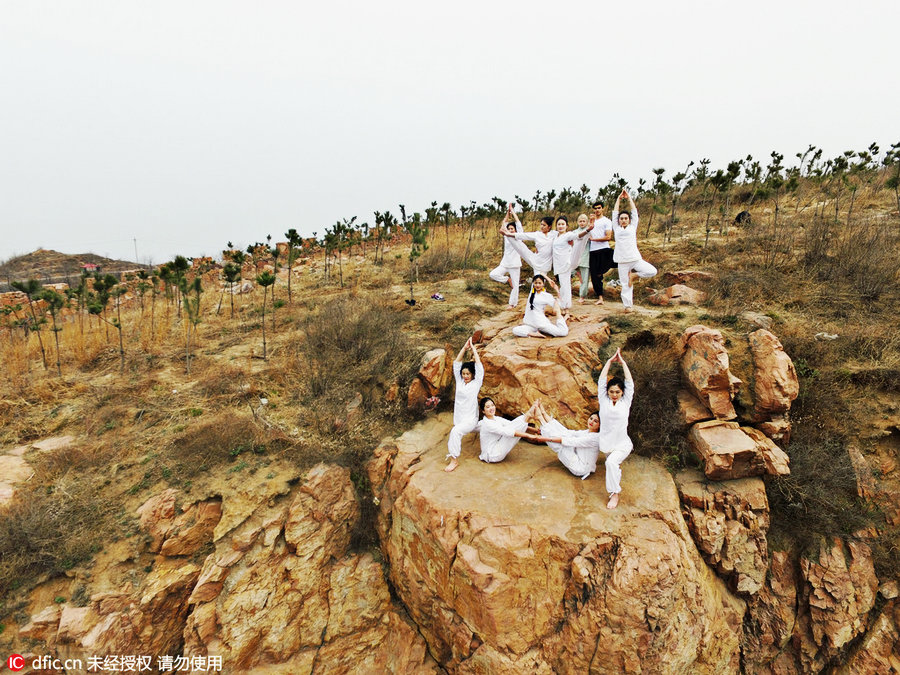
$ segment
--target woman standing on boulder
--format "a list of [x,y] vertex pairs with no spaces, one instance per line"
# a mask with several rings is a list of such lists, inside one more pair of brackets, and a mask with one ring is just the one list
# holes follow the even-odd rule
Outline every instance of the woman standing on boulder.
[[[633,312],[633,290],[632,275],[642,278],[651,278],[657,274],[657,268],[643,259],[638,249],[637,242],[638,212],[635,204],[624,188],[617,198],[612,215],[614,236],[616,245],[613,254],[613,259],[618,265],[619,278],[621,285],[621,300],[626,312]],[[620,201],[623,197],[631,202],[631,212],[619,212]]]
[[536,410],[537,402],[525,413],[512,420],[508,420],[496,415],[496,406],[491,398],[486,397],[481,400],[479,406],[484,416],[479,425],[479,433],[481,452],[479,458],[483,462],[494,463],[503,461],[520,439],[530,437],[526,432],[529,418],[533,416]]
[[[545,290],[545,284],[550,282],[542,275],[538,274],[533,277],[531,290],[526,303],[525,313],[522,324],[513,328],[513,333],[518,337],[562,337],[568,335],[568,328],[565,319],[562,315],[559,304],[550,293]],[[555,311],[556,322],[552,324],[545,314],[546,308],[552,306]]]
[[514,236],[517,232],[524,232],[521,223],[513,210],[513,204],[509,203],[500,231],[505,231],[514,237],[503,237],[504,245],[504,253],[499,266],[490,271],[489,276],[494,281],[510,285],[511,289],[507,307],[514,309],[518,302],[521,265],[522,261],[521,256],[515,249],[513,245],[515,241]]
[[[484,376],[484,368],[477,350],[470,337],[457,355],[453,363],[453,372],[456,384],[454,407],[453,427],[450,432],[448,442],[448,457],[450,461],[444,471],[451,472],[458,467],[458,459],[461,453],[462,437],[478,428],[478,397]],[[474,361],[463,363],[462,358],[468,348],[472,350]]]
[[[606,489],[609,494],[608,509],[614,509],[618,505],[621,488],[621,465],[634,448],[627,431],[629,414],[634,392],[634,383],[630,370],[618,348],[616,353],[606,362],[598,378],[598,393],[600,428],[598,443],[600,452],[606,454]],[[623,367],[624,379],[617,377],[606,380],[611,364],[615,361],[619,361]]]

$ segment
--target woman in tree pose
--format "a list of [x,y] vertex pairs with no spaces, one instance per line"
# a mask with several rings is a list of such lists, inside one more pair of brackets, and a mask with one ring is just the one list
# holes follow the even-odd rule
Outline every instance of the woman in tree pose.
[[[516,307],[518,301],[521,266],[522,262],[521,256],[512,245],[515,239],[508,237],[503,237],[504,247],[504,253],[499,265],[488,273],[491,279],[500,283],[508,283],[511,287],[508,305],[511,309]],[[521,224],[513,210],[513,206],[510,202],[500,230],[505,231],[512,235],[523,231]]]
[[532,406],[541,425],[539,435],[525,435],[531,440],[546,443],[557,455],[561,463],[574,475],[578,476],[583,480],[596,470],[596,464],[599,453],[599,440],[600,420],[599,413],[593,413],[589,416],[586,430],[571,431],[549,415],[538,400]]
[[588,226],[586,217],[585,221],[585,228],[568,232],[568,222],[566,216],[559,216],[556,221],[556,229],[557,235],[553,240],[551,245],[553,254],[553,271],[558,276],[559,290],[559,300],[560,308],[565,311],[572,307],[571,277],[573,271],[579,260],[588,240],[586,236],[592,226]]
[[[606,362],[598,378],[598,394],[600,425],[598,444],[600,451],[607,455],[605,462],[606,470],[606,489],[609,494],[608,509],[614,509],[618,505],[621,488],[621,478],[622,474],[620,466],[633,449],[633,444],[627,432],[630,409],[634,393],[634,382],[628,366],[618,348],[616,353]],[[617,377],[606,380],[611,364],[615,361],[620,361],[624,374],[624,379]]]
[[[568,335],[568,329],[566,321],[561,312],[559,304],[545,288],[546,283],[553,285],[553,281],[548,281],[542,274],[534,275],[529,296],[526,302],[525,313],[522,324],[513,328],[513,333],[519,337],[561,337]],[[555,309],[556,322],[552,324],[545,314],[545,309],[551,306]]]
[[535,414],[535,404],[525,413],[512,420],[507,420],[496,415],[496,407],[492,399],[485,397],[480,400],[480,408],[483,414],[483,418],[479,424],[479,431],[481,451],[479,459],[485,462],[494,463],[503,461],[512,449],[518,442],[520,438],[530,437],[526,431],[529,419]]
[[[657,274],[658,269],[642,258],[637,245],[638,211],[635,204],[624,188],[616,200],[612,216],[615,241],[614,260],[617,264],[621,286],[621,299],[626,312],[633,312],[633,275],[642,278],[651,278]],[[631,202],[631,213],[619,211],[620,202],[623,197]]]
[[[556,231],[551,231],[553,223],[553,217],[545,217],[541,219],[540,230],[528,232],[510,232],[508,228],[501,226],[500,231],[508,240],[511,246],[532,269],[535,274],[545,275],[550,272],[553,261],[552,244],[557,235]],[[535,242],[536,252],[531,251],[522,241],[531,241]]]
[[[448,442],[448,457],[450,461],[444,471],[451,472],[458,467],[458,459],[461,453],[461,444],[463,436],[477,429],[478,423],[478,396],[484,377],[484,369],[479,355],[475,346],[469,338],[456,357],[453,363],[453,371],[456,384],[456,389],[454,403],[454,425],[450,432]],[[470,348],[475,361],[462,363],[465,351]]]

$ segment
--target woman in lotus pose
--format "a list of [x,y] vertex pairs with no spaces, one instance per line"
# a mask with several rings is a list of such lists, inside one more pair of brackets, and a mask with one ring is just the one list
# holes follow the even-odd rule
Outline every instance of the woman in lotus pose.
[[[530,294],[526,302],[525,313],[522,324],[513,328],[513,333],[519,337],[561,337],[569,334],[565,319],[562,315],[559,304],[550,293],[545,290],[545,284],[550,282],[542,275],[534,275]],[[551,306],[555,309],[556,322],[552,324],[545,314],[545,309]]]
[[544,409],[540,401],[536,401],[532,406],[541,425],[539,435],[525,435],[531,440],[546,443],[557,455],[559,460],[570,472],[583,480],[596,470],[596,464],[599,453],[599,442],[600,418],[598,413],[593,413],[589,416],[586,430],[571,431],[549,415]]
[[[458,459],[461,453],[461,444],[463,436],[477,429],[478,423],[478,396],[484,377],[484,368],[476,348],[469,337],[453,362],[453,371],[456,384],[456,389],[454,403],[454,425],[450,432],[448,442],[448,457],[450,461],[444,471],[451,472],[458,467]],[[468,347],[472,350],[474,361],[463,363],[462,359]]]
[[484,417],[479,424],[479,431],[481,451],[479,459],[485,462],[492,463],[503,461],[512,449],[518,442],[520,438],[531,437],[526,432],[528,420],[535,412],[535,404],[525,413],[512,420],[507,420],[496,415],[496,407],[492,399],[486,397],[480,400],[480,407]]
[[[612,216],[614,236],[616,245],[614,250],[613,257],[618,266],[619,279],[621,284],[621,299],[626,312],[633,312],[633,275],[642,278],[650,278],[656,275],[658,271],[653,265],[643,260],[637,246],[638,213],[636,206],[624,188],[616,200]],[[620,202],[623,197],[631,202],[631,213],[619,211]]]
[[[600,425],[598,444],[600,451],[607,455],[605,463],[606,469],[606,489],[609,494],[608,509],[614,509],[618,505],[621,488],[621,478],[622,474],[620,466],[634,448],[627,432],[629,415],[634,393],[634,382],[628,366],[618,348],[616,353],[606,362],[598,378],[598,394]],[[624,374],[624,379],[617,377],[606,380],[611,364],[615,361],[620,361]]]

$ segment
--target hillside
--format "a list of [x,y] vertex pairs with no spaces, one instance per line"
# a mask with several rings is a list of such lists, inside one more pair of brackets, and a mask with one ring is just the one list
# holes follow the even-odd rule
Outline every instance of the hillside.
[[[602,478],[534,480],[546,462],[533,456],[506,475],[501,464],[475,496],[439,482],[452,396],[443,389],[437,415],[407,405],[407,393],[429,349],[455,354],[478,325],[487,343],[518,320],[524,307],[526,284],[516,311],[505,309],[509,289],[486,276],[503,252],[497,229],[502,213],[478,213],[432,224],[411,282],[410,239],[397,231],[381,245],[346,234],[299,258],[290,274],[282,268],[271,288],[254,281],[274,260],[262,257],[244,264],[248,293],[227,295],[218,267],[201,274],[201,289],[132,282],[120,297],[120,343],[114,297],[98,317],[73,306],[61,311],[58,331],[28,322],[27,307],[3,316],[0,451],[4,466],[6,511],[0,518],[0,646],[12,653],[168,653],[213,654],[227,644],[235,657],[224,670],[281,664],[286,672],[312,672],[365,661],[379,672],[471,672],[505,663],[512,673],[543,663],[535,650],[566,644],[562,631],[542,645],[542,631],[559,619],[573,635],[615,636],[618,626],[596,623],[615,600],[626,617],[643,617],[634,634],[651,641],[673,629],[662,604],[631,607],[629,597],[657,572],[677,577],[686,598],[672,617],[710,616],[696,642],[676,654],[728,672],[777,663],[784,672],[815,672],[838,665],[863,673],[863,645],[874,654],[897,633],[900,529],[900,341],[896,329],[900,263],[900,221],[887,170],[869,170],[852,193],[826,194],[814,176],[760,194],[748,183],[734,186],[727,205],[699,180],[681,194],[676,218],[665,190],[638,197],[640,251],[661,273],[636,285],[637,312],[626,315],[613,290],[604,307],[574,304],[572,325],[608,325],[610,342],[577,367],[595,376],[611,348],[620,346],[633,367],[637,389],[631,427],[643,483],[656,501],[624,497],[618,521],[602,521]],[[765,475],[748,492],[770,557],[755,577],[767,583],[754,597],[726,588],[725,575],[685,525],[687,481],[714,492],[708,503],[738,505],[728,481],[670,478],[702,470],[678,413],[680,341],[689,327],[701,324],[721,332],[733,371],[746,383],[733,399],[743,422],[750,423],[755,377],[748,337],[762,322],[780,340],[799,377],[799,394],[790,409],[790,475]],[[546,555],[560,607],[536,606],[529,640],[518,640],[497,629],[495,619],[532,613],[500,604],[494,589],[517,587],[504,575]],[[687,283],[708,295],[697,304],[650,306],[651,290],[669,286],[665,272],[706,271]],[[557,500],[569,525],[561,535],[548,517],[491,497],[491,490],[531,490],[533,500]],[[612,555],[631,550],[640,576],[621,586],[622,598],[602,597],[590,584],[616,580]],[[642,565],[655,537],[678,548],[668,571]],[[543,213],[588,211],[584,200],[522,214],[529,230]],[[445,555],[465,572],[421,583]],[[481,469],[469,442],[458,479]],[[488,526],[467,514],[469,497],[490,513]],[[711,540],[734,524],[724,516],[708,525]],[[498,384],[498,399],[514,400],[516,387]],[[548,339],[537,346],[549,361],[556,344]],[[751,225],[732,224],[739,210],[751,213]],[[548,384],[540,393],[556,405],[560,394]],[[244,614],[243,603],[260,601],[259,614]],[[542,531],[529,539],[522,523]],[[584,536],[600,543],[582,551]],[[607,662],[609,670],[639,664]]]
[[6,291],[10,281],[31,278],[36,278],[45,283],[57,283],[64,282],[70,284],[79,277],[85,265],[94,265],[106,272],[118,272],[137,269],[141,265],[133,262],[109,259],[92,253],[72,254],[65,254],[52,250],[38,249],[33,252],[12,258],[0,264],[0,282],[4,283],[0,291]]

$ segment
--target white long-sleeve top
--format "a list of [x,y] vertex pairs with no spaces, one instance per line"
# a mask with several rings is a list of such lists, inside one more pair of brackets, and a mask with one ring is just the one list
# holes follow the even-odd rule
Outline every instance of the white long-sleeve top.
[[[590,236],[605,236],[613,232],[613,222],[608,218],[604,216],[595,222],[594,228]],[[600,250],[601,249],[610,248],[610,241],[590,241],[590,251]]]
[[579,230],[574,230],[561,234],[558,233],[551,245],[552,250],[553,268],[554,273],[559,275],[571,272],[572,266],[572,254],[573,248],[569,243],[574,241],[578,238]]
[[535,262],[535,266],[540,269],[550,269],[553,259],[553,252],[552,245],[557,236],[557,231],[551,231],[545,234],[539,230],[528,232],[521,232],[516,234],[516,239],[523,241],[534,241],[536,247]]
[[[511,237],[504,236],[504,251],[503,256],[500,262],[500,267],[511,268],[516,268],[521,267],[521,256],[514,249],[511,242]],[[515,225],[517,233],[522,233],[523,229],[520,221],[515,221]]]
[[484,377],[484,368],[480,362],[475,361],[475,377],[467,383],[462,380],[461,373],[462,362],[453,361],[453,372],[456,384],[456,389],[454,401],[454,425],[467,422],[478,423],[478,396]]
[[517,430],[515,422],[495,415],[493,418],[483,417],[479,424],[479,434],[480,446],[482,450],[480,457],[483,461],[489,461],[488,451],[495,446],[498,441],[505,437],[507,438],[514,437]]
[[601,424],[598,441],[600,450],[606,454],[613,450],[633,447],[627,432],[629,415],[634,392],[634,386],[633,381],[626,380],[623,395],[614,405],[607,393],[607,383],[601,377],[598,381],[598,392],[599,414]]
[[631,212],[631,221],[629,225],[624,228],[619,225],[618,220],[619,211],[614,211],[612,215],[614,236],[616,245],[613,258],[615,263],[624,263],[633,262],[643,259],[637,247],[638,213],[635,207]]
[[546,291],[542,291],[535,294],[533,299],[534,309],[531,309],[530,294],[528,299],[526,300],[525,313],[523,320],[524,324],[532,326],[538,326],[547,321],[545,311],[546,306],[552,307],[555,301],[554,297]]

